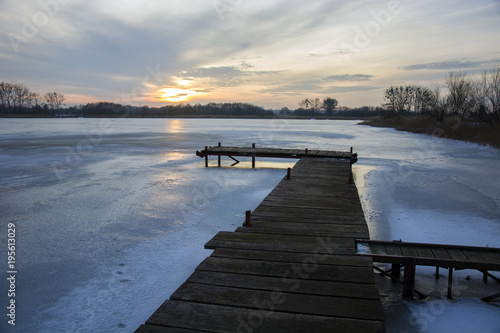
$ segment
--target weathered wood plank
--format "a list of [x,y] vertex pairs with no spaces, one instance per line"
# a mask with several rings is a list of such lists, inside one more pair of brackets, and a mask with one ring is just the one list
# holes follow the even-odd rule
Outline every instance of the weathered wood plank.
[[461,250],[457,249],[446,249],[450,257],[455,260],[468,260],[468,258],[463,254]]
[[321,246],[327,242],[329,246],[340,247],[354,247],[354,243],[352,239],[336,238],[330,235],[322,236],[289,235],[281,235],[261,233],[252,233],[232,232],[220,231],[211,239],[215,241],[222,241],[262,243],[277,245],[283,244],[293,246],[294,244],[299,245],[304,245]]
[[389,253],[387,253],[385,245],[379,244],[371,244],[371,249],[372,253],[377,254],[386,255]]
[[249,242],[245,242],[217,240],[212,240],[205,245],[206,249],[226,248],[237,249],[253,249],[267,251],[282,251],[306,253],[312,253],[316,251],[321,254],[330,253],[326,251],[332,251],[331,253],[340,254],[355,254],[355,250],[351,247],[335,247],[335,249],[332,245],[329,249],[325,249],[309,244],[305,245],[297,244],[296,245],[290,244],[282,244],[278,243],[274,244],[264,243]]
[[476,251],[472,250],[462,250],[462,252],[468,259],[468,260],[476,262],[485,262],[484,258]]
[[216,257],[210,256],[206,259],[195,269],[199,271],[207,271],[231,273],[241,274],[256,275],[284,278],[294,278],[305,279],[314,277],[315,280],[364,283],[369,284],[374,284],[373,271],[371,267],[355,266],[327,265],[322,263],[320,255],[316,257],[312,256],[300,263],[278,262],[259,260],[251,260]]
[[[324,236],[326,231],[322,230],[318,230],[309,228],[287,228],[265,227],[257,227],[252,224],[252,227],[239,227],[235,232],[250,233],[259,233],[281,235],[308,236]],[[331,237],[344,238],[369,238],[368,230],[358,231],[342,231],[340,230],[335,232],[330,231]]]
[[273,213],[265,214],[265,211],[261,214],[255,211],[252,214],[252,222],[274,223],[304,223],[319,224],[344,225],[361,226],[366,226],[364,216],[358,215],[353,216],[343,215],[338,215],[334,218],[328,217],[320,217],[302,216],[298,217],[290,216],[281,216]]
[[393,244],[387,244],[386,247],[386,253],[389,255],[402,256],[403,254],[401,250],[401,247],[395,243]]
[[419,257],[430,258],[435,258],[434,254],[433,253],[430,249],[431,248],[426,247],[422,247],[418,246],[419,247],[416,247],[417,252],[419,256]]
[[186,282],[171,297],[172,300],[180,300],[192,302],[198,302],[209,303],[219,305],[241,307],[259,309],[261,304],[274,300],[274,307],[275,311],[303,314],[330,316],[359,319],[378,320],[383,320],[383,313],[378,300],[365,300],[326,296],[313,296],[300,294],[272,291],[251,290],[238,288],[204,285]]
[[[303,208],[287,207],[286,211],[278,206],[270,206],[262,205],[257,207],[253,213],[256,215],[272,217],[273,216],[279,216],[283,218],[306,218],[311,219],[324,218],[334,220],[339,216],[345,215],[349,215],[350,217],[355,216],[364,218],[364,215],[362,211],[346,209],[340,207],[338,208],[329,209]],[[360,223],[364,223],[364,221]]]
[[314,328],[314,333],[349,332],[385,332],[383,321],[377,321],[297,314],[279,312],[269,307],[257,310],[253,309],[187,302],[167,301],[149,318],[148,323],[152,324],[197,329],[209,332],[227,333],[261,331],[259,332],[290,333],[292,327],[295,332],[307,332]]
[[199,333],[203,331],[190,329],[180,328],[170,327],[151,325],[142,325],[134,332],[137,333]]
[[451,259],[451,257],[446,250],[447,249],[441,248],[437,248],[438,247],[434,248],[430,248],[432,252],[433,253],[435,258],[446,259]]
[[[312,254],[302,253],[296,253],[273,251],[246,250],[238,249],[217,248],[211,255],[213,257],[217,257],[241,259],[269,261],[293,263],[299,263],[301,264],[310,260]],[[362,266],[371,268],[373,264],[372,258],[353,255],[324,254],[319,257],[317,257],[318,261],[325,265],[356,266]]]
[[415,247],[413,246],[402,246],[401,249],[403,255],[406,256],[414,257],[418,257],[418,253]]
[[497,257],[493,252],[488,250],[484,250],[482,251],[478,250],[478,252],[481,256],[486,262],[499,263],[500,263],[500,258]]
[[288,229],[316,232],[321,232],[323,236],[326,233],[334,235],[339,232],[351,233],[364,232],[368,232],[367,226],[359,223],[350,224],[348,220],[344,220],[344,223],[317,223],[313,220],[298,221],[282,220],[275,221],[263,218],[255,218],[252,215],[252,228],[257,229],[262,229],[273,228],[285,231]]
[[317,295],[354,298],[380,300],[378,290],[371,284],[364,284],[358,283],[308,280],[285,277],[272,277],[243,274],[217,272],[195,271],[188,279],[189,283],[208,284],[218,286],[232,287],[256,290],[261,290],[289,292],[312,295]]

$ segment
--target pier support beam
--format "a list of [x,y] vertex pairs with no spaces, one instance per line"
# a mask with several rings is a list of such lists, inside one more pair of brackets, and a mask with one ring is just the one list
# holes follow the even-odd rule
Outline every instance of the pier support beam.
[[448,276],[448,280],[447,297],[448,299],[452,299],[452,292],[453,274],[453,266],[450,266],[449,269]]
[[[398,279],[400,278],[400,275],[401,265],[396,263],[393,263],[391,269],[391,274]],[[393,281],[395,282],[394,279]]]
[[[252,168],[255,168],[255,161],[256,155],[254,152],[252,155]],[[255,143],[252,143],[252,148],[255,149],[256,145],[255,147]]]
[[[221,167],[221,155],[218,155],[218,167]],[[221,147],[221,142],[218,142],[218,147]]]
[[205,146],[205,154],[206,152],[205,159],[205,167],[208,167],[208,146]]
[[415,286],[415,280],[416,262],[415,258],[408,258],[405,262],[404,268],[403,289],[403,297],[411,298],[413,297],[413,293]]

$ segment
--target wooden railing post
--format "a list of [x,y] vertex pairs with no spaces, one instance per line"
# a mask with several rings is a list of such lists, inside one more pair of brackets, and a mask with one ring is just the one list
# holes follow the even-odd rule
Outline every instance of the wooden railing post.
[[[221,155],[218,155],[218,167],[221,167]],[[218,147],[221,147],[221,142],[218,142]]]
[[205,167],[208,167],[208,146],[205,146]]
[[[254,152],[252,155],[252,168],[255,168],[255,159],[256,155]],[[252,143],[252,147],[254,150],[256,146],[255,143]]]
[[251,211],[249,210],[245,212],[245,222],[243,224],[244,227],[250,227],[251,225]]
[[350,154],[351,152],[350,162],[349,177],[348,184],[354,184],[352,169],[353,161],[354,163],[353,154],[353,147],[350,147]]

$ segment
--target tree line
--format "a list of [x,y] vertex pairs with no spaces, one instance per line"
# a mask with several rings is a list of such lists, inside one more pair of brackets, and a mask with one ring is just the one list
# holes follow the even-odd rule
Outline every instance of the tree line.
[[439,86],[432,89],[428,87],[415,85],[399,86],[392,86],[385,90],[383,107],[389,111],[389,115],[425,115],[430,116],[441,122],[451,116],[458,116],[466,120],[479,122],[492,125],[500,122],[500,67],[496,67],[489,70],[483,70],[480,79],[474,79],[461,72],[457,73],[452,72],[445,78],[445,94]]
[[196,105],[186,104],[167,105],[160,107],[152,107],[146,106],[136,107],[128,105],[126,106],[119,104],[107,102],[100,102],[96,103],[91,103],[80,106],[73,111],[82,116],[125,116],[148,117],[167,117],[190,116],[253,116],[257,117],[273,115],[273,112],[265,109],[261,107],[246,103],[208,103],[207,105],[195,104]]
[[[463,73],[450,72],[445,80],[444,89],[439,86],[433,88],[417,85],[391,86],[385,90],[383,104],[379,107],[366,106],[359,108],[339,107],[337,99],[331,97],[321,98],[307,98],[299,102],[296,111],[284,107],[277,113],[281,116],[314,117],[368,117],[382,115],[389,117],[403,115],[422,115],[431,117],[440,123],[448,117],[458,116],[465,120],[495,125],[500,122],[500,67],[495,67],[489,70],[483,70],[479,79],[474,79]],[[205,116],[239,116],[268,117],[277,115],[272,111],[247,103],[209,103],[205,105],[197,104],[173,104],[160,107],[122,105],[110,102],[97,102],[63,109],[64,95],[53,91],[42,96],[23,85],[0,82],[0,114],[42,114],[56,116],[123,116],[156,117]]]
[[56,92],[51,92],[47,93],[43,96],[37,93],[32,91],[27,87],[21,84],[13,84],[4,82],[0,82],[0,114],[37,114],[58,115],[65,99],[64,95]]

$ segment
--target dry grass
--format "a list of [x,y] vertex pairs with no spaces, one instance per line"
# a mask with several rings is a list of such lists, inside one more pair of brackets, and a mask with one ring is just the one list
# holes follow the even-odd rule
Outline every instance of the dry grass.
[[360,124],[378,127],[391,127],[397,130],[415,133],[422,133],[435,136],[457,140],[472,142],[482,145],[488,145],[495,148],[500,149],[500,123],[493,126],[489,125],[475,124],[471,122],[466,122],[457,117],[451,117],[442,122],[437,122],[434,118],[422,116],[416,117],[395,117],[391,118],[377,117]]

